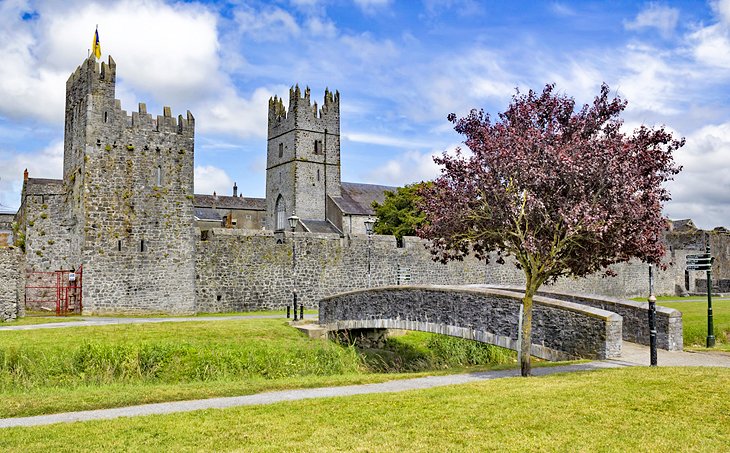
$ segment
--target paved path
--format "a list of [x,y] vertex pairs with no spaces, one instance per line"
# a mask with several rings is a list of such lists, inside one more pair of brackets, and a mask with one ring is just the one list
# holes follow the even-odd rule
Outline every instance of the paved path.
[[[442,376],[434,376],[390,381],[382,383],[281,391],[263,393],[244,396],[148,404],[135,406],[15,418],[0,419],[0,428],[15,427],[24,427],[81,421],[113,419],[120,417],[129,417],[192,411],[207,409],[221,409],[233,407],[265,404],[308,399],[379,393],[389,393],[471,383],[493,379],[519,376],[519,369],[494,371]],[[586,363],[562,366],[533,368],[533,375],[540,376],[558,373],[621,367],[626,365],[605,361]]]
[[[519,370],[502,370],[467,374],[426,377],[391,381],[383,383],[270,392],[236,397],[227,397],[198,400],[158,403],[109,409],[104,409],[26,417],[0,419],[0,428],[45,425],[59,423],[161,414],[264,404],[307,399],[378,393],[388,393],[463,384],[493,379],[519,376]],[[278,318],[285,319],[281,314],[240,316],[157,318],[81,318],[77,321],[18,326],[0,327],[0,330],[21,330],[121,324],[234,320],[239,319]],[[534,368],[533,375],[540,376],[559,373],[631,366],[649,366],[649,351],[648,347],[624,341],[621,358],[562,366]],[[730,353],[712,352],[673,352],[658,350],[658,366],[705,366],[730,367]]]
[[[238,320],[245,319],[286,319],[283,314],[275,314],[273,315],[250,315],[216,316],[178,317],[134,318],[124,317],[117,318],[113,317],[79,317],[72,321],[66,321],[37,324],[20,325],[0,326],[0,331],[9,330],[28,330],[60,328],[75,327],[98,326],[121,324],[139,324],[152,323],[175,322],[216,321]],[[315,319],[317,315],[304,314],[306,319]]]
[[[730,353],[715,351],[707,351],[695,352],[681,351],[681,352],[658,349],[657,353],[657,366],[699,366],[730,367]],[[622,344],[622,354],[620,358],[608,360],[611,362],[628,365],[639,366],[650,366],[650,356],[649,347],[624,341]]]

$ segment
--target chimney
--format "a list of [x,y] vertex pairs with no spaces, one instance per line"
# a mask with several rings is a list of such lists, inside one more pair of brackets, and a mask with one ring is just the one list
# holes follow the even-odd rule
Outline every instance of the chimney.
[[27,182],[28,180],[29,175],[28,172],[27,167],[24,171],[24,182]]
[[237,188],[238,190],[236,183],[237,182],[234,182],[233,189],[233,197],[236,197],[237,195]]

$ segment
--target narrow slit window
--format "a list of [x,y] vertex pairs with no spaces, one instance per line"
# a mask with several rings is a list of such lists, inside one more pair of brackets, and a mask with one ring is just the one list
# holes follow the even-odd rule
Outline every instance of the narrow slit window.
[[108,112],[104,112],[104,123],[107,123],[108,121]]
[[317,169],[317,181],[320,181],[320,169]]
[[322,152],[322,141],[320,140],[315,140],[314,143],[314,154],[321,154]]
[[140,252],[144,252],[147,251],[147,244],[146,244],[144,239],[143,238],[140,242]]
[[280,158],[283,157],[283,143],[279,143],[279,156]]
[[156,171],[156,184],[157,186],[161,186],[162,184],[162,177],[161,166],[157,166]]
[[120,240],[118,240],[117,247],[117,251],[121,251],[122,249],[122,241]]

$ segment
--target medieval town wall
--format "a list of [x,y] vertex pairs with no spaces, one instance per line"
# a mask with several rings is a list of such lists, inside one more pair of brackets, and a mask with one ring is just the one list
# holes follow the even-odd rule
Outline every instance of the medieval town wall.
[[[197,243],[195,287],[198,312],[211,312],[281,308],[292,303],[293,291],[296,287],[299,303],[313,308],[319,299],[338,293],[368,287],[368,239],[366,235],[346,235],[299,233],[281,233],[227,229],[215,229],[207,232],[206,239]],[[370,245],[371,287],[398,284],[398,271],[410,273],[410,284],[487,284],[524,286],[524,275],[509,259],[503,266],[495,263],[486,264],[471,257],[445,265],[432,261],[424,241],[414,237],[404,237],[404,248],[398,248],[394,237],[373,235]],[[579,279],[564,278],[552,285],[546,285],[543,290],[577,293],[598,294],[623,298],[648,296],[648,265],[638,262],[630,262],[612,266],[618,277],[605,277],[599,274]],[[655,270],[655,294],[676,294],[677,285],[683,284],[683,268],[674,264],[664,270]],[[685,251],[674,252],[674,260],[683,263]],[[296,268],[292,254],[292,240],[296,250]],[[667,260],[671,262],[672,254],[667,254]]]
[[21,315],[23,311],[21,306],[23,286],[21,275],[22,263],[23,256],[21,249],[14,247],[2,247],[0,250],[0,322],[10,321],[14,320]]
[[[349,235],[298,233],[274,233],[270,231],[252,231],[225,229],[208,231],[207,239],[198,242],[195,282],[196,286],[197,310],[201,312],[214,312],[280,308],[292,303],[292,291],[296,287],[299,302],[313,309],[320,298],[346,291],[368,287],[368,239],[366,235]],[[370,241],[371,286],[396,285],[399,270],[409,273],[411,284],[469,284],[484,283],[486,266],[472,258],[444,265],[432,261],[421,240],[409,237],[404,238],[405,247],[398,249],[394,236],[375,236]],[[296,267],[292,256],[292,240],[296,250]]]

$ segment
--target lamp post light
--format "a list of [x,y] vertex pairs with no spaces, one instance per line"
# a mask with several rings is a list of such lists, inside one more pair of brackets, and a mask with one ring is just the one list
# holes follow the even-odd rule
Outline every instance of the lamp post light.
[[292,245],[292,258],[293,292],[293,307],[294,315],[293,320],[296,321],[298,320],[297,315],[297,291],[296,284],[297,286],[296,271],[296,251],[294,237],[294,233],[299,220],[295,213],[292,213],[292,216],[287,219],[289,223],[290,229],[292,233],[292,237],[291,241]]
[[368,265],[367,269],[368,281],[367,287],[369,288],[371,285],[371,241],[373,233],[373,228],[375,220],[369,217],[364,222],[365,227],[368,238]]

